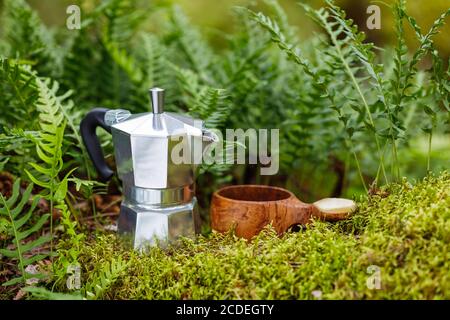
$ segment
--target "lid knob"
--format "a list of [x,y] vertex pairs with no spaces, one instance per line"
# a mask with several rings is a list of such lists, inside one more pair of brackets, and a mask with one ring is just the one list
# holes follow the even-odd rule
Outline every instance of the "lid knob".
[[150,89],[149,92],[152,105],[152,112],[155,114],[160,114],[164,112],[163,110],[164,102],[164,89],[159,88],[155,87]]

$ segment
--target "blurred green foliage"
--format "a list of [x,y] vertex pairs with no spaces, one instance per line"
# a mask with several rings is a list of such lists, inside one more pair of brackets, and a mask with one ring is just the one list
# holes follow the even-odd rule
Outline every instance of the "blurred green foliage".
[[[232,6],[251,6],[257,10],[264,9],[264,4],[262,0],[225,0],[221,1],[201,0],[155,0],[154,2],[178,4],[186,13],[194,24],[198,25],[206,34],[209,40],[219,48],[225,47],[225,40],[214,30],[218,30],[228,33],[236,30],[236,25],[233,21],[231,10]],[[339,0],[335,2],[346,11],[350,18],[354,19],[361,29],[367,32],[369,40],[381,46],[395,43],[395,36],[392,32],[394,21],[390,8],[396,0],[375,1],[369,0]],[[428,29],[437,17],[448,8],[449,4],[448,0],[414,0],[407,3],[408,12],[417,19],[418,24]],[[38,10],[42,19],[51,25],[64,25],[66,16],[64,11],[68,5],[79,3],[79,1],[69,0],[30,0],[29,3]],[[311,21],[304,18],[303,12],[299,8],[297,0],[280,0],[280,4],[286,11],[291,24],[298,27],[298,31],[302,38],[313,36],[314,32],[319,31]],[[370,4],[376,4],[381,8],[382,20],[381,30],[369,30],[365,27],[368,15],[365,11]],[[446,26],[436,38],[436,46],[445,58],[450,56],[450,42],[448,38],[450,34],[450,26]],[[410,46],[416,43],[413,31],[409,28],[406,32],[406,38]],[[317,7],[324,6],[325,0],[303,0],[303,2]],[[86,7],[93,8],[95,1],[94,1]]]

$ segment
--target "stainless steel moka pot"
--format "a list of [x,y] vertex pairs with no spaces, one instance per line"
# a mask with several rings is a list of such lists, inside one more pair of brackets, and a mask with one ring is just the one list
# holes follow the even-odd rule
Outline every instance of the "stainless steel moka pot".
[[[100,180],[105,182],[113,176],[113,172],[106,163],[96,133],[96,127],[101,127],[112,134],[118,177],[122,180],[124,198],[122,202],[118,225],[118,232],[130,238],[135,249],[154,244],[159,240],[172,241],[181,236],[193,236],[198,229],[197,201],[195,197],[195,170],[200,161],[203,150],[209,143],[217,139],[214,133],[203,128],[203,122],[189,117],[164,111],[164,89],[153,88],[149,90],[152,106],[152,112],[132,115],[129,111],[121,109],[114,110],[96,108],[89,112],[82,121],[80,127],[83,141],[97,171]],[[180,154],[174,148],[180,149],[180,143],[184,143],[182,160],[173,158]]]

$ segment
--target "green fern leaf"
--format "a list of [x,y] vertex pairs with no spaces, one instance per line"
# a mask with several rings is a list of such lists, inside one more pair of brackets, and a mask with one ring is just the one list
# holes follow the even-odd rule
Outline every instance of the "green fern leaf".
[[10,49],[8,55],[11,57],[20,57],[21,59],[31,61],[40,74],[50,76],[57,76],[62,71],[62,50],[59,50],[55,42],[54,35],[43,23],[36,12],[32,9],[26,1],[22,0],[4,0],[4,11],[5,19],[3,27],[6,32],[5,35],[10,45]]
[[6,59],[0,59],[0,88],[2,92],[0,96],[0,103],[2,106],[2,115],[0,118],[0,124],[8,127],[15,123],[17,128],[24,127],[28,129],[35,127],[37,120],[36,111],[34,107],[37,96],[37,92],[34,80],[34,76],[28,66],[22,65],[16,60]]
[[197,29],[191,25],[179,6],[173,6],[170,12],[171,26],[171,33],[178,51],[183,57],[188,64],[189,68],[195,71],[199,76],[201,80],[213,86],[214,80],[209,71],[214,67],[215,56],[211,49],[204,40]]
[[41,260],[48,256],[48,254],[30,254],[31,251],[50,241],[51,236],[41,236],[34,240],[23,243],[31,235],[41,230],[43,225],[49,218],[48,214],[41,216],[36,223],[27,229],[22,230],[22,227],[30,222],[31,217],[37,205],[39,199],[35,196],[27,212],[20,216],[23,211],[23,208],[30,198],[33,185],[30,183],[22,195],[19,203],[15,203],[19,197],[20,179],[17,179],[14,184],[12,196],[7,201],[1,194],[2,205],[0,208],[0,215],[7,217],[11,229],[14,236],[13,242],[14,244],[14,249],[0,249],[0,254],[11,259],[17,259],[21,276],[6,282],[2,285],[6,286],[24,282],[30,277],[36,277],[36,275],[28,275],[25,270],[26,266]]
[[105,262],[100,266],[99,271],[94,274],[91,281],[85,287],[82,291],[83,291],[88,299],[101,299],[106,291],[111,287],[126,270],[128,267],[128,262],[122,260],[122,256],[118,256],[120,257]]

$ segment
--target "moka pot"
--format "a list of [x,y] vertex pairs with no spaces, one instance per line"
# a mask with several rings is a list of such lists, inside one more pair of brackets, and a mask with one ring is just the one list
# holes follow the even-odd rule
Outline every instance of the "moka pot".
[[[164,90],[159,88],[151,88],[150,93],[152,112],[132,115],[128,110],[119,109],[113,110],[102,108],[95,108],[88,113],[80,124],[81,134],[88,153],[97,171],[100,180],[106,182],[114,175],[113,170],[106,164],[96,132],[97,127],[101,127],[112,134],[117,172],[123,184],[123,198],[118,223],[118,231],[129,238],[136,249],[162,241],[172,241],[182,236],[193,236],[198,230],[198,207],[195,195],[195,167],[200,162],[203,149],[218,138],[214,133],[203,128],[203,121],[179,114],[164,112]],[[180,149],[180,143],[184,143],[183,156],[184,162],[174,158],[180,152],[172,152]]]

